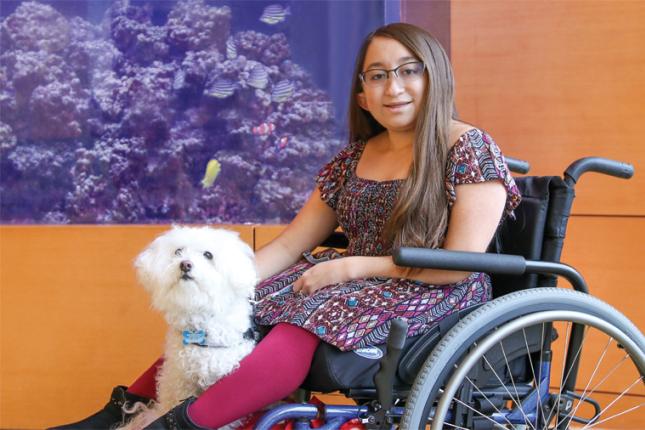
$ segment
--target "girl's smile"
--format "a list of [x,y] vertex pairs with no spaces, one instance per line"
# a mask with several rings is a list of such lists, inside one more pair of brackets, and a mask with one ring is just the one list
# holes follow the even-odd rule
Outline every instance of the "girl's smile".
[[388,104],[384,104],[385,107],[392,112],[400,112],[411,105],[412,101],[407,101],[409,102],[397,102]]

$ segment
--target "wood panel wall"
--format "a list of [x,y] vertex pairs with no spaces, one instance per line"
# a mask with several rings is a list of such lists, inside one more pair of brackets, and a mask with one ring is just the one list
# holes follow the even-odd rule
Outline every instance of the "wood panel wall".
[[645,111],[645,52],[642,45],[645,38],[645,2],[589,0],[585,1],[460,1],[451,1],[451,36],[452,58],[457,84],[457,106],[461,117],[488,130],[508,155],[530,161],[533,175],[561,174],[571,161],[584,156],[601,156],[633,163],[637,173],[629,183],[591,173],[578,184],[579,197],[574,208],[575,214],[645,216],[645,199],[639,198],[645,189],[645,146],[642,142]]
[[[645,174],[645,146],[642,141],[645,120],[645,50],[642,45],[645,38],[645,2],[589,0],[583,1],[477,1],[460,0],[451,2],[451,56],[456,78],[457,108],[462,118],[489,131],[507,155],[528,160],[532,165],[531,173],[538,175],[560,175],[573,160],[587,156],[600,156],[628,162],[635,166],[636,173],[630,181],[626,181],[591,173],[582,177],[576,187],[577,196],[562,259],[580,270],[586,278],[592,293],[619,309],[641,328],[645,328],[642,306],[644,295],[640,272],[645,256]],[[636,415],[602,425],[607,428],[638,429],[645,427],[645,410]],[[617,390],[626,375],[621,373],[609,381],[608,391]]]

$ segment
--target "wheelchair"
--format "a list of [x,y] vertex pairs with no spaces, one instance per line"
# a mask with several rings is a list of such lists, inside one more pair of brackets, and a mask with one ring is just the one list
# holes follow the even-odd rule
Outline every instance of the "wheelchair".
[[[418,248],[401,248],[394,251],[394,262],[401,266],[488,272],[492,277],[493,301],[451,314],[422,335],[406,338],[407,320],[392,320],[387,343],[373,348],[372,355],[343,352],[323,342],[316,352],[309,375],[299,391],[301,403],[285,404],[267,411],[254,427],[259,430],[268,430],[283,420],[293,420],[295,430],[311,429],[311,420],[318,419],[320,429],[433,429],[531,429],[606,428],[614,422],[630,423],[645,404],[645,337],[627,318],[609,305],[590,295],[583,276],[574,268],[559,262],[577,182],[583,173],[591,171],[629,179],[634,173],[631,165],[589,156],[572,163],[561,176],[516,178],[523,197],[514,218],[508,217],[499,227],[486,253],[459,252]],[[341,392],[357,405],[324,405],[307,403],[311,392]],[[507,158],[511,171],[528,173],[528,163]],[[324,245],[339,248],[347,245],[344,237],[336,232]],[[573,289],[556,288],[558,275],[568,280]]]

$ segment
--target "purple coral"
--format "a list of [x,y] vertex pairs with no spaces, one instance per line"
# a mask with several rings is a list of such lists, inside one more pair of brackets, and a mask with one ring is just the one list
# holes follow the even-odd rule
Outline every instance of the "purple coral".
[[14,13],[7,17],[2,23],[0,27],[3,43],[8,45],[6,48],[23,51],[44,51],[50,53],[57,53],[66,47],[70,39],[70,29],[69,20],[49,5],[29,1],[21,4]]
[[80,137],[83,133],[83,127],[86,123],[89,107],[89,91],[81,87],[79,79],[75,79],[70,82],[52,82],[46,85],[39,86],[32,92],[29,104],[29,135],[31,139],[74,139]]
[[0,154],[8,153],[13,150],[16,146],[17,140],[15,135],[11,127],[7,124],[0,122]]
[[242,31],[234,35],[234,41],[237,47],[238,55],[242,55],[248,58],[255,59],[269,66],[277,65],[290,58],[290,50],[287,38],[283,33],[274,34],[270,36],[256,31]]
[[203,0],[180,0],[169,14],[166,26],[168,43],[178,52],[195,51],[209,49],[214,47],[223,52],[226,40],[230,31],[231,10],[228,6],[218,7],[206,5]]
[[[65,202],[70,218],[78,222],[113,222],[115,205],[120,203],[116,199],[122,190],[134,187],[143,172],[139,170],[145,162],[146,151],[145,144],[142,138],[119,138],[105,137],[96,141],[92,149],[78,148],[75,155],[75,163],[72,169],[72,187],[65,197]],[[131,218],[130,223],[137,220]]]
[[168,55],[169,47],[166,41],[166,32],[165,27],[153,26],[148,8],[131,6],[117,0],[104,18],[103,26],[109,33],[114,45],[124,56],[129,62],[138,64],[147,65],[156,60],[162,60]]
[[0,151],[0,169],[2,173],[2,180],[0,184],[0,211],[4,220],[18,220],[22,222],[35,222],[40,220],[48,213],[52,211],[64,211],[65,194],[71,185],[70,169],[74,161],[74,149],[77,145],[73,142],[60,142],[52,142],[46,147],[36,144],[28,144],[21,142],[11,151]]
[[[153,24],[151,6],[138,7],[121,0],[116,0],[97,26],[78,17],[68,19],[49,6],[27,1],[1,22],[0,81],[0,173],[0,217],[3,222],[90,223],[172,222],[285,222],[291,219],[313,187],[312,175],[338,148],[331,102],[325,93],[316,88],[309,73],[292,60],[288,40],[282,32],[270,35],[250,30],[231,34],[231,9],[206,5],[204,1],[183,0],[175,3],[164,25]],[[218,159],[222,168],[213,186],[204,189],[200,182],[210,159]],[[278,82],[287,82],[288,95],[277,100],[271,95]],[[236,56],[226,52],[226,40],[236,43]],[[224,81],[224,97],[213,97],[213,87],[222,91]]]

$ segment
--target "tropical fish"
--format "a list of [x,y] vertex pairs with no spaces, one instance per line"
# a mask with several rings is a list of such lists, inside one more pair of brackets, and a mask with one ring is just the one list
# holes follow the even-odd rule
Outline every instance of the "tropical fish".
[[233,38],[229,37],[226,42],[226,56],[228,60],[237,58],[238,53],[237,52],[237,47]]
[[289,137],[287,136],[283,136],[276,140],[276,142],[277,148],[280,150],[284,149],[287,145],[289,141]]
[[282,80],[275,85],[272,90],[271,97],[272,101],[280,103],[284,102],[290,98],[293,94],[294,90],[294,85],[291,81],[287,80]]
[[252,87],[260,89],[264,89],[268,82],[268,73],[266,69],[263,65],[258,63],[252,68],[247,81],[248,85]]
[[276,127],[275,128],[275,124],[271,123],[265,123],[267,122],[263,123],[258,126],[252,128],[252,132],[254,135],[263,136],[274,132]]
[[185,71],[181,70],[179,70],[175,75],[173,82],[173,89],[175,90],[179,90],[185,86]]
[[273,4],[264,8],[263,12],[259,20],[264,23],[269,25],[273,25],[277,24],[286,20],[287,15],[290,15],[290,7],[285,8],[279,4]]
[[207,164],[204,176],[201,182],[202,188],[205,189],[211,187],[219,174],[221,169],[221,165],[217,159],[211,159]]
[[236,88],[236,83],[227,79],[218,79],[211,87],[208,94],[214,97],[222,99],[226,98],[230,96],[235,92]]

